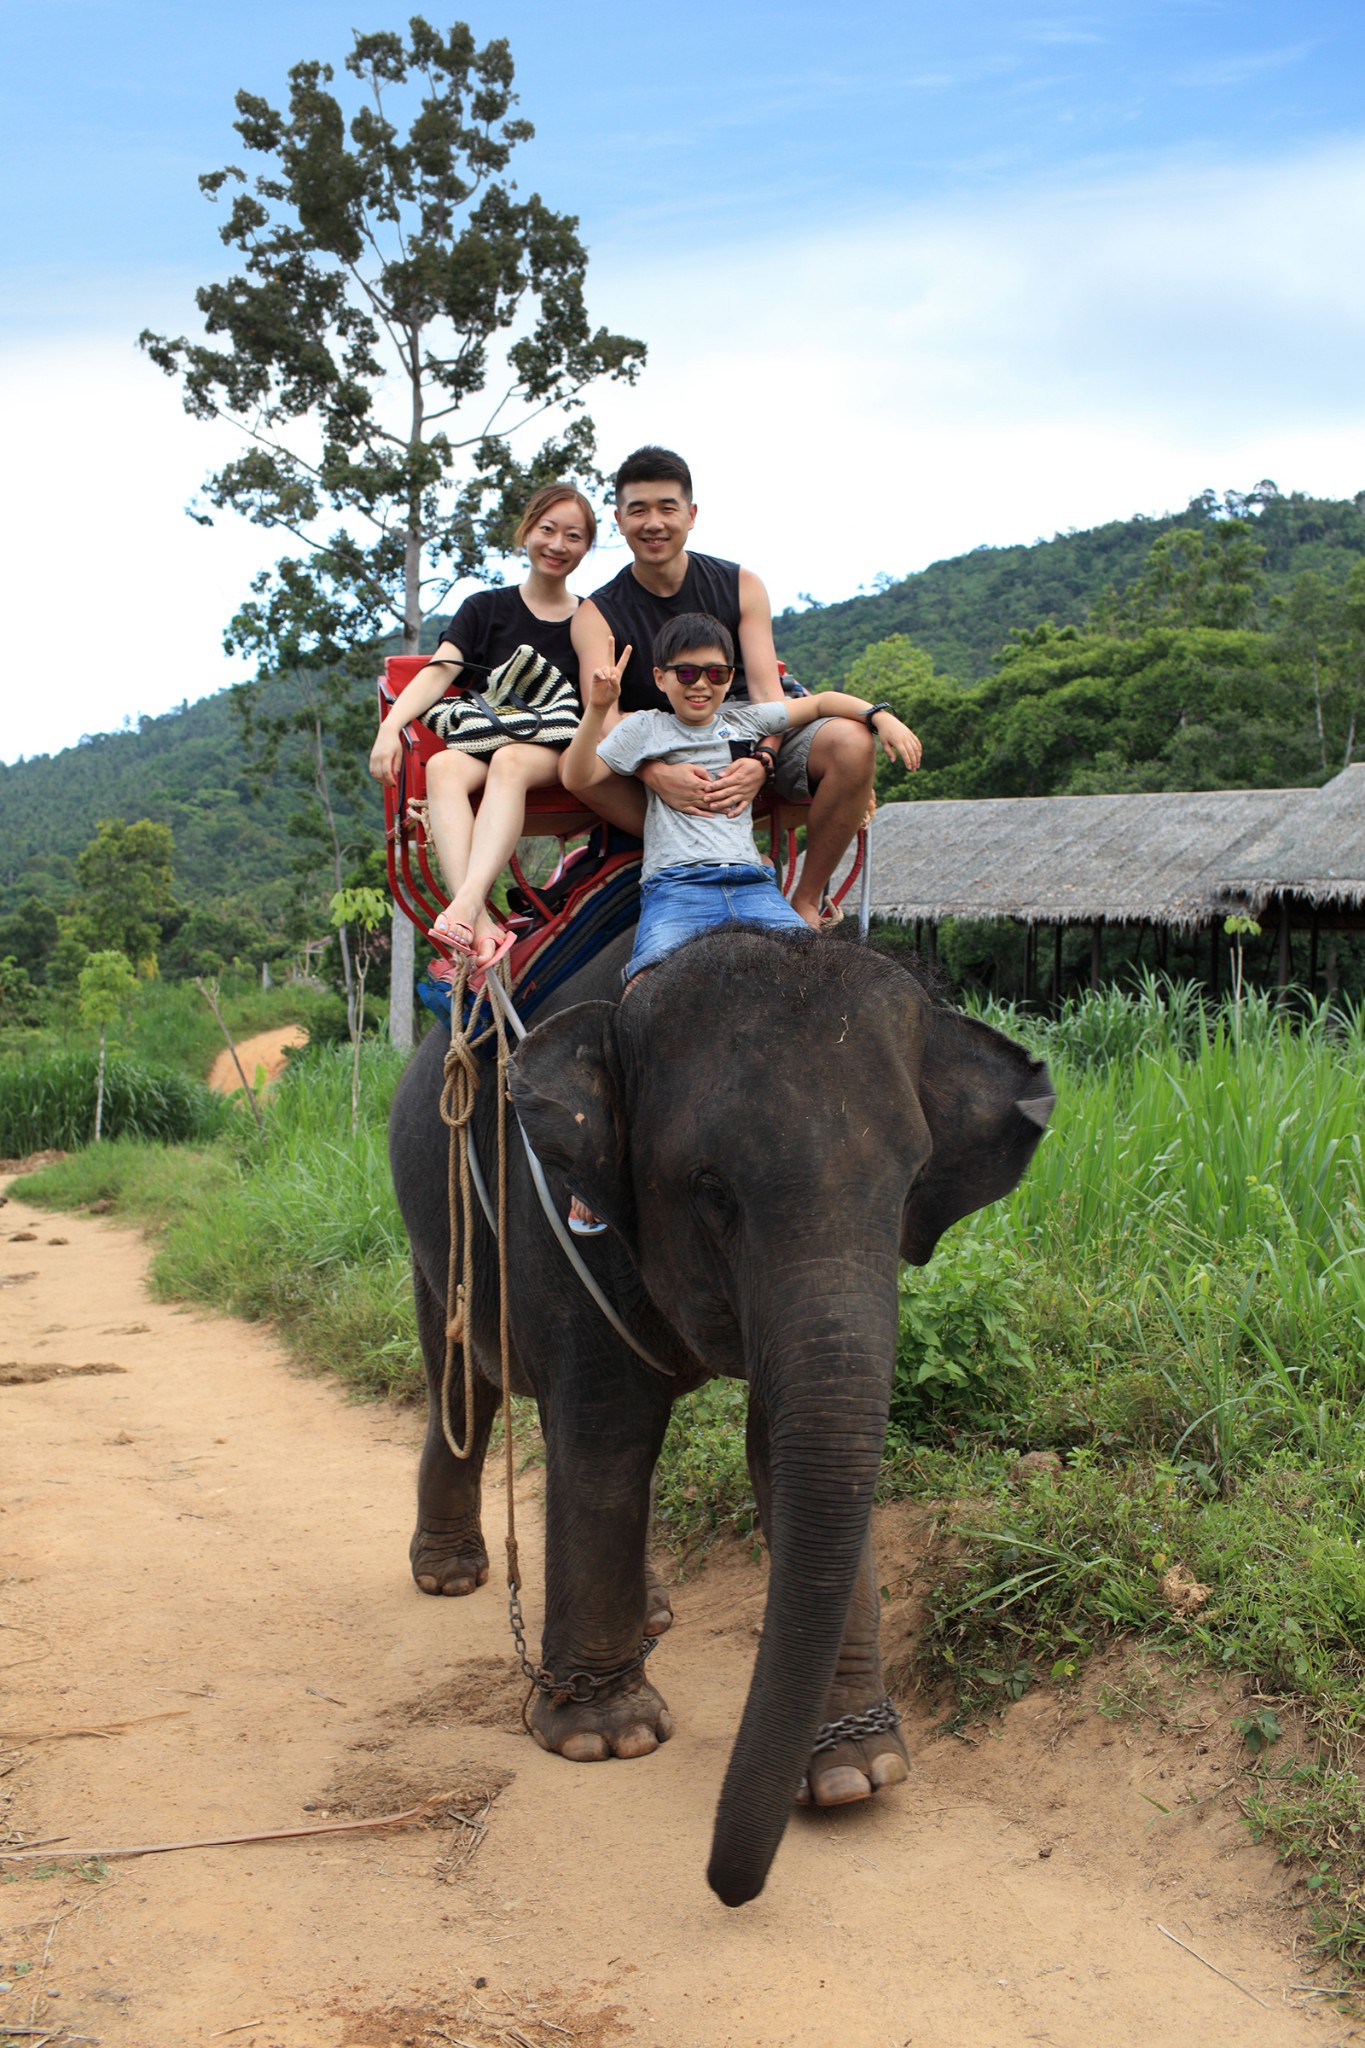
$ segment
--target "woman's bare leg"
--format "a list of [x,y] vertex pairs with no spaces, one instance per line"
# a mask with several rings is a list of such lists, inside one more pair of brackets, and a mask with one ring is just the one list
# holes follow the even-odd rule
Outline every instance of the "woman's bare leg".
[[[483,788],[489,773],[489,762],[452,748],[432,758],[426,766],[430,832],[436,846],[440,868],[447,887],[458,896],[467,878],[475,821],[471,799]],[[445,920],[466,922],[473,929],[474,919],[461,917],[453,902],[442,915]]]
[[497,751],[488,764],[487,780],[473,828],[463,883],[456,889],[450,908],[450,916],[474,928],[479,942],[493,937],[493,926],[485,908],[488,894],[510,858],[525,827],[526,797],[531,788],[554,786],[558,781],[558,755],[548,747],[513,742]]

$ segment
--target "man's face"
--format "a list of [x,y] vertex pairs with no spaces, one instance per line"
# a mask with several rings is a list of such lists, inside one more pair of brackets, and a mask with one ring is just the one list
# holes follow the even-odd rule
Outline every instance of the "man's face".
[[[704,647],[698,650],[688,650],[667,667],[654,669],[655,682],[667,698],[674,713],[683,724],[700,726],[709,723],[728,692],[733,672],[724,653],[718,647]],[[713,681],[705,674],[709,668],[722,676],[720,681]]]
[[688,501],[679,483],[669,480],[648,480],[625,485],[616,507],[616,523],[637,561],[654,567],[673,560],[684,547],[696,518],[696,507]]

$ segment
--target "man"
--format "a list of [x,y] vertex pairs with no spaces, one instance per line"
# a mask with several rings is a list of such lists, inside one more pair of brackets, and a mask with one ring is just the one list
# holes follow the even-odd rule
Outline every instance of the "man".
[[[673,617],[704,612],[722,621],[735,639],[739,659],[730,698],[757,704],[782,696],[768,597],[760,578],[738,565],[686,549],[696,516],[690,471],[678,454],[650,445],[628,456],[615,477],[615,517],[634,560],[578,607],[571,631],[582,677],[614,665],[618,649],[632,651],[621,672],[620,711],[668,708],[652,677],[652,651],[658,631]],[[653,762],[641,769],[640,779],[674,809],[695,813],[741,814],[771,778],[778,794],[789,800],[809,800],[806,854],[791,904],[808,925],[819,928],[825,888],[865,817],[871,797],[875,757],[874,735],[861,724],[834,718],[818,720],[783,738],[769,738],[713,781],[697,766]],[[590,802],[604,815],[637,835],[643,828],[646,796],[634,777],[616,776],[592,788]]]

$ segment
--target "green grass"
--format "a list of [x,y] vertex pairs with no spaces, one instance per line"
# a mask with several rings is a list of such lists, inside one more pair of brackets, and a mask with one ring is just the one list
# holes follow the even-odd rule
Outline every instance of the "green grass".
[[[93,1138],[97,1097],[97,1056],[94,1052],[50,1053],[0,1065],[0,1157],[19,1158],[36,1151],[87,1145]],[[172,1142],[208,1138],[225,1127],[226,1107],[205,1086],[171,1067],[145,1065],[111,1054],[105,1066],[101,1129],[112,1139],[139,1138]]]

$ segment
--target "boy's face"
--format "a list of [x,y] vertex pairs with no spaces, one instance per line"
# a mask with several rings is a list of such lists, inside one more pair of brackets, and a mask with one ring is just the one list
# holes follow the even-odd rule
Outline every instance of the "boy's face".
[[[655,683],[667,698],[674,713],[684,724],[700,726],[709,723],[726,695],[732,679],[733,671],[724,653],[716,646],[684,651],[668,668],[654,667]],[[723,676],[721,681],[712,681],[705,672],[711,668]]]
[[626,484],[616,508],[616,523],[637,561],[655,567],[675,559],[682,551],[696,518],[696,507],[688,501],[680,485],[669,479]]

